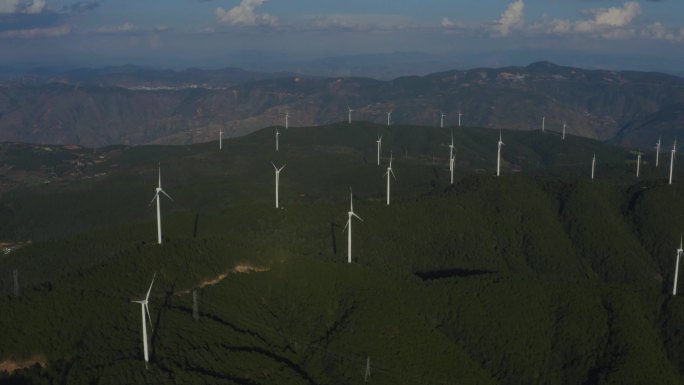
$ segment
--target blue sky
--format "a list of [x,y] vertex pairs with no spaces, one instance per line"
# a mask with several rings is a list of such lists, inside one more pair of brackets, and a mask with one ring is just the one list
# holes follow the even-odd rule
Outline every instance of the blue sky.
[[589,0],[305,0],[0,0],[0,61],[6,65],[93,66],[116,65],[129,63],[173,68],[194,67],[213,68],[241,63],[240,56],[262,57],[266,60],[290,60],[373,53],[418,52],[437,54],[493,56],[514,52],[520,53],[535,52],[540,56],[547,52],[570,57],[575,54],[611,57],[638,56],[645,67],[659,68],[663,61],[684,64],[684,0],[639,1]]

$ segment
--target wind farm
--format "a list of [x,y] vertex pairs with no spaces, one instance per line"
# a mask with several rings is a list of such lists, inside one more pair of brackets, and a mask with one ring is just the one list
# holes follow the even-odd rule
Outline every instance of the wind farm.
[[[96,154],[107,159],[92,171],[101,176],[74,181],[68,190],[57,184],[22,187],[2,195],[2,208],[14,212],[1,229],[5,235],[34,241],[0,259],[2,283],[14,268],[22,270],[22,300],[2,296],[0,305],[12,315],[0,318],[3,330],[29,332],[24,337],[5,339],[0,351],[5,358],[12,352],[44,352],[52,369],[25,368],[12,375],[38,379],[67,374],[74,381],[114,378],[128,382],[167,383],[168,372],[186,382],[251,378],[260,383],[342,383],[346,377],[363,382],[367,358],[373,356],[370,382],[397,383],[406,378],[434,382],[508,383],[510,377],[528,383],[540,372],[550,382],[559,371],[578,384],[603,361],[608,379],[623,373],[629,377],[664,383],[679,376],[670,359],[679,350],[672,315],[684,309],[672,294],[676,274],[671,252],[683,223],[677,213],[684,209],[674,197],[682,188],[675,177],[669,186],[669,170],[653,167],[654,152],[644,152],[641,178],[634,179],[634,155],[622,148],[569,134],[564,141],[548,133],[466,127],[455,129],[342,121],[328,126],[288,128],[287,144],[274,153],[273,126],[240,138],[224,139],[224,150],[216,152],[216,142],[187,146],[143,146],[102,149]],[[148,231],[155,221],[138,201],[156,178],[162,196],[159,161],[164,164],[164,187],[174,194],[174,204],[164,211],[164,248]],[[614,361],[600,359],[604,351],[615,352],[600,342],[608,338],[639,347]],[[571,369],[541,358],[574,353],[594,358]],[[287,210],[272,210],[279,205],[279,171],[287,162]],[[145,297],[142,332],[139,313],[129,302],[140,298],[139,286],[154,277]],[[588,184],[587,168],[594,152],[601,156],[601,179]],[[386,183],[379,182],[377,162],[380,135],[387,158]],[[615,327],[651,331],[656,334],[615,334],[606,322],[611,316]],[[103,215],[94,209],[74,218],[70,201],[85,207],[110,207]],[[496,363],[525,348],[532,360]],[[46,160],[64,148],[56,146],[49,151],[25,148]],[[193,319],[193,289],[200,294],[199,321]],[[20,168],[24,159],[18,148],[6,161]],[[506,151],[492,152],[492,144],[506,136]],[[651,356],[648,369],[626,363],[644,359]],[[549,316],[549,308],[565,314],[565,323]],[[47,191],[55,198],[50,203],[34,199]],[[398,337],[387,341],[382,330],[396,330]],[[408,157],[392,158],[397,149],[407,149]],[[399,181],[390,186],[395,167],[401,171]],[[44,333],[54,327],[62,330],[59,338]],[[561,338],[563,344],[550,348],[550,338]],[[40,228],[28,225],[40,213]],[[492,166],[496,161],[501,177],[493,177]],[[76,158],[91,153],[71,150]],[[455,319],[455,309],[469,315]],[[453,338],[454,333],[471,336],[465,339]],[[444,324],[437,329],[425,320]],[[591,329],[595,338],[582,338]],[[520,244],[521,230],[528,237]]]

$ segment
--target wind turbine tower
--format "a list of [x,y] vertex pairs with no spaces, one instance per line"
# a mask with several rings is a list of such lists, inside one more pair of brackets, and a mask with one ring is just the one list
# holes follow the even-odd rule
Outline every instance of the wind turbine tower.
[[275,150],[276,152],[279,151],[279,136],[280,134],[278,128],[276,128],[275,135]]
[[655,166],[658,167],[659,163],[659,158],[661,146],[661,137],[659,137],[659,139],[657,143],[656,144],[656,159]]
[[565,140],[566,130],[566,126],[567,126],[566,122],[564,122],[563,127],[562,136],[562,140]]
[[222,129],[220,129],[219,134],[219,149],[222,150]]
[[392,154],[389,163],[386,174],[387,178],[387,198],[386,203],[389,207],[390,203],[390,175],[396,179],[396,177],[392,169]]
[[285,128],[288,129],[289,127],[289,113],[290,112],[286,111],[285,116]]
[[353,216],[362,221],[364,220],[356,214],[353,209],[353,193],[350,187],[350,210],[348,213],[348,220],[343,230],[344,231],[348,231],[348,263],[352,263],[352,224]]
[[163,194],[171,200],[174,200],[162,189],[161,184],[161,178],[160,165],[159,167],[158,187],[156,188],[156,192],[152,200],[148,206],[152,204],[156,200],[157,225],[158,240],[158,244],[162,244],[162,233],[161,225],[160,202],[160,193]]
[[390,126],[391,124],[391,119],[392,111],[388,111],[390,112],[387,112],[387,126]]
[[497,163],[497,177],[500,176],[500,172],[501,156],[501,149],[504,144],[502,141],[502,135],[500,130],[500,137],[498,143]]
[[461,120],[462,112],[459,111],[458,116],[458,127],[461,127]]
[[348,106],[348,122],[351,126],[352,122],[352,112],[356,111],[352,109],[350,109],[352,108]]
[[591,179],[593,180],[595,175],[595,171],[596,159],[595,152],[592,159],[592,160]]
[[142,326],[143,343],[144,353],[144,359],[146,363],[149,362],[148,347],[148,342],[146,326],[146,315],[152,331],[151,317],[149,311],[148,302],[150,294],[156,275],[155,273],[145,298],[143,300],[139,300],[131,301],[133,303],[137,303],[141,304]]
[[682,242],[682,238],[680,238],[680,246],[677,250],[676,261],[676,266],[674,279],[673,290],[673,295],[677,295],[678,275],[679,266],[681,258],[684,253],[684,246]]
[[283,166],[279,168],[277,167],[271,162],[274,168],[275,172],[275,207],[279,209],[279,178],[280,172],[284,169],[286,165],[283,165]]
[[378,136],[378,140],[376,141],[377,145],[377,164],[379,167],[380,163],[381,146],[382,142],[382,136]]
[[452,156],[450,159],[450,182],[452,186],[454,183],[454,176],[455,162],[455,158]]
[[671,152],[671,162],[670,166],[669,183],[671,186],[673,179],[673,171],[675,158],[676,152],[676,138],[675,138],[672,151]]
[[545,116],[543,116],[542,121],[542,132],[545,132]]
[[641,159],[642,155],[641,152],[638,152],[637,162],[636,177],[639,178],[640,174],[640,169]]
[[453,158],[454,148],[455,148],[454,144],[453,131],[451,134],[451,144],[449,145],[450,153],[450,159]]
[[442,112],[440,112],[441,116],[440,117],[440,128],[443,128],[444,126],[444,117],[446,117],[446,115]]

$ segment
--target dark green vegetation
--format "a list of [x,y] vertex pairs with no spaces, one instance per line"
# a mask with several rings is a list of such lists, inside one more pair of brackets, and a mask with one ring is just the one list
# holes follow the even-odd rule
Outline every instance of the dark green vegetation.
[[[583,70],[541,62],[525,67],[510,67],[495,69],[454,70],[421,77],[412,76],[383,81],[364,78],[315,78],[281,74],[269,75],[236,71],[153,71],[131,72],[81,71],[75,77],[48,84],[14,84],[0,88],[0,141],[43,143],[73,143],[88,146],[102,146],[114,144],[188,144],[217,140],[219,129],[224,129],[224,136],[240,136],[266,126],[284,125],[284,113],[289,110],[291,125],[321,125],[346,119],[348,105],[355,109],[354,120],[386,122],[386,112],[393,110],[392,120],[398,124],[438,125],[441,110],[447,114],[447,124],[457,126],[459,111],[463,112],[463,125],[533,130],[540,129],[542,116],[546,116],[546,128],[560,132],[564,121],[568,123],[568,132],[625,146],[651,148],[660,136],[669,144],[675,136],[683,137],[681,129],[684,125],[684,79],[664,74],[624,71]],[[128,85],[147,78],[150,86],[167,88],[149,90],[131,89]],[[191,82],[199,88],[187,88]]]
[[[635,154],[575,135],[562,142],[556,133],[503,131],[503,177],[495,177],[497,131],[474,128],[454,129],[457,184],[449,186],[448,155],[449,129],[404,126],[388,127],[361,123],[282,130],[280,152],[274,153],[274,128],[225,142],[221,153],[216,142],[182,147],[162,146],[100,149],[107,160],[91,167],[107,176],[75,182],[16,188],[0,196],[0,239],[31,243],[1,258],[0,359],[20,361],[41,354],[48,364],[0,375],[0,381],[20,383],[102,383],[361,384],[367,356],[371,361],[372,384],[681,384],[684,371],[684,299],[671,296],[675,252],[684,223],[684,172],[677,172],[673,186],[666,182],[668,156],[656,170],[651,154],[645,154],[641,180],[635,178]],[[154,271],[157,276],[150,303],[152,316],[151,363],[143,364],[139,305],[128,302],[143,296]],[[156,245],[154,209],[146,206],[156,187],[157,162],[161,160],[163,187],[175,200],[163,200],[164,245]],[[355,210],[365,221],[354,223],[354,264],[346,264],[346,234],[342,232],[348,208],[348,186],[354,186]],[[269,161],[288,164],[281,175],[281,210],[273,208],[274,173]],[[393,203],[386,207],[384,174],[390,150],[394,155]],[[192,320],[192,288],[199,288],[200,321]],[[13,269],[20,270],[21,297],[10,295]],[[382,166],[375,165],[377,134],[383,134]],[[597,180],[589,181],[591,154],[598,155]],[[7,164],[26,160],[19,155],[2,160]]]

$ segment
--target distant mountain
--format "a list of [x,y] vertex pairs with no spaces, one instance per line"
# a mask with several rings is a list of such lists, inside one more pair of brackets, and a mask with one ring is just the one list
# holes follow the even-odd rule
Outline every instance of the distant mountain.
[[[463,125],[528,130],[541,128],[542,116],[546,116],[546,129],[559,131],[566,121],[568,132],[627,146],[650,147],[661,135],[667,143],[682,129],[682,107],[684,103],[684,79],[675,76],[648,72],[592,70],[558,66],[548,62],[537,62],[526,67],[480,68],[465,71],[455,70],[423,76],[400,77],[390,81],[351,77],[316,78],[284,74],[256,74],[235,70],[210,71],[190,70],[180,72],[147,70],[127,67],[105,70],[82,70],[70,72],[71,79],[91,79],[82,83],[25,85],[8,82],[0,90],[0,140],[48,143],[73,143],[91,146],[118,144],[168,143],[173,144],[202,142],[216,138],[221,128],[227,136],[240,136],[266,126],[284,124],[284,112],[290,112],[290,125],[317,125],[346,120],[348,106],[354,109],[353,120],[385,122],[390,110],[394,124],[439,125],[439,112],[445,112],[447,125],[456,126],[460,110]],[[96,85],[95,79],[107,79],[103,84],[120,84],[116,87]],[[137,89],[121,88],[121,84],[138,84]],[[231,76],[236,85],[228,85]]]

